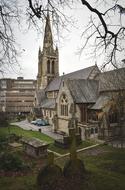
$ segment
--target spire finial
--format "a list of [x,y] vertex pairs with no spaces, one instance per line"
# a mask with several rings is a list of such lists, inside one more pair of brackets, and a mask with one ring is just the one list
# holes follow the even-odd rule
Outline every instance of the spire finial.
[[47,13],[49,11],[50,1],[51,0],[48,0],[47,5]]
[[44,48],[53,48],[53,41],[51,28],[50,19],[49,12],[49,8],[47,7],[46,23],[45,27],[44,42],[43,44]]

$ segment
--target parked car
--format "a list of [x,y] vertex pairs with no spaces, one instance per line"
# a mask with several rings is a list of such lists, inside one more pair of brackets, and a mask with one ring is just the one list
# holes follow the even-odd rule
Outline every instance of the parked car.
[[37,121],[37,124],[35,125],[40,126],[45,126],[46,125],[44,120],[40,119],[42,120]]
[[31,120],[31,124],[37,125],[37,123],[41,121],[41,119],[37,119],[32,121]]
[[48,120],[44,120],[45,124],[48,125],[49,125],[49,124]]
[[31,121],[31,125],[32,124],[36,125],[37,121],[36,120],[32,120],[34,121]]
[[37,119],[33,121],[30,123],[38,126],[44,126],[49,125],[48,121],[43,119]]

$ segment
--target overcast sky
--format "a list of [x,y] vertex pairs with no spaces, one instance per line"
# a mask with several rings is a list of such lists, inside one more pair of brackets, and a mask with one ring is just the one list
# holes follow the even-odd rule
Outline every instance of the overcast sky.
[[[57,45],[58,45],[59,51],[59,71],[60,75],[64,72],[65,74],[73,71],[87,67],[91,65],[95,64],[95,60],[88,60],[84,53],[80,56],[79,52],[78,51],[80,47],[81,39],[81,35],[85,25],[87,25],[87,21],[88,17],[87,10],[84,9],[84,12],[80,3],[80,7],[78,4],[77,9],[69,10],[66,10],[66,12],[69,11],[69,15],[73,15],[74,23],[74,27],[66,27],[71,30],[67,33],[66,30],[62,30],[64,38],[60,40]],[[20,44],[21,55],[19,58],[19,62],[21,69],[18,68],[20,67],[13,67],[13,70],[9,69],[10,70],[3,75],[8,78],[8,77],[15,78],[19,76],[23,76],[25,78],[31,78],[36,79],[38,67],[38,52],[39,46],[40,46],[42,50],[43,40],[43,35],[42,33],[38,35],[39,34],[35,31],[30,29],[29,31],[25,30],[26,26],[24,26],[24,28],[23,32],[17,29],[16,30],[16,36],[18,44]],[[57,39],[57,36],[54,36],[54,33],[52,38]]]
[[[74,19],[74,27],[69,26],[68,29],[70,28],[70,32],[62,31],[64,38],[57,44],[59,49],[59,72],[61,76],[64,71],[65,74],[74,71],[93,65],[96,63],[99,65],[103,62],[103,58],[97,60],[93,57],[94,58],[90,58],[90,53],[89,49],[83,51],[81,55],[80,55],[78,50],[82,47],[82,40],[81,36],[84,29],[88,22],[89,18],[89,11],[84,7],[80,4],[76,5],[74,9],[70,10],[69,11],[69,7],[66,11],[66,14],[72,15]],[[29,31],[25,30],[21,31],[16,30],[16,35],[17,41],[20,45],[20,49],[22,53],[19,59],[19,62],[21,69],[15,67],[13,70],[9,70],[9,73],[7,73],[3,76],[6,77],[17,78],[18,76],[22,76],[25,78],[30,78],[36,79],[37,74],[38,70],[38,52],[39,46],[40,46],[42,50],[43,40],[43,35],[42,33],[38,35],[39,34],[35,31],[30,29]],[[53,38],[57,40],[57,36],[55,36],[53,31]]]

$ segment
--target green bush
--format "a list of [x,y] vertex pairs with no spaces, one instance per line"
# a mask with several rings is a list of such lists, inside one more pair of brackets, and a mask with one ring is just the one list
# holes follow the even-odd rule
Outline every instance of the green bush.
[[13,133],[6,135],[6,140],[9,142],[14,142],[14,141],[18,142],[22,137],[20,134],[20,136]]
[[0,127],[8,127],[9,123],[7,120],[0,120]]
[[8,142],[5,136],[0,136],[0,152],[7,149],[7,146]]
[[28,168],[30,167],[23,163],[23,161],[16,155],[11,154],[13,153],[4,153],[6,152],[0,154],[0,170],[7,171],[22,171],[30,169]]

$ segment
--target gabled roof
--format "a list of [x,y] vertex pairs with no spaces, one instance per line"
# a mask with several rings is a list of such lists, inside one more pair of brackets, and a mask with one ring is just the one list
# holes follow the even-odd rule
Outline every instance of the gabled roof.
[[87,80],[83,79],[79,79],[77,80],[69,80],[67,81],[67,85],[73,98],[75,103],[95,103],[97,99],[98,91],[98,81],[94,80]]
[[93,66],[79,70],[65,75],[63,75],[54,79],[51,83],[47,86],[46,91],[58,91],[61,84],[61,81],[65,79],[88,79],[94,69],[98,68],[97,65],[95,65]]
[[49,99],[47,98],[41,102],[41,108],[47,108],[54,109],[56,105],[56,103],[55,99]]
[[58,77],[57,77],[51,81],[49,85],[47,86],[46,91],[58,91],[61,84],[62,78],[62,76]]
[[100,95],[96,102],[90,109],[97,110],[98,110],[102,109],[105,105],[111,98],[109,96],[101,95]]
[[118,69],[102,73],[99,76],[99,90],[100,92],[104,91],[125,90],[125,68],[121,68],[119,69]]

